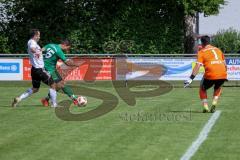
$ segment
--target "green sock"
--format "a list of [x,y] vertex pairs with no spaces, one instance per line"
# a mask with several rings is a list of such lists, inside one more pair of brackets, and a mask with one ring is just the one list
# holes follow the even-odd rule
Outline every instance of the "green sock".
[[64,93],[70,97],[72,99],[76,99],[77,97],[77,96],[73,94],[73,92],[71,88],[65,85],[62,89]]

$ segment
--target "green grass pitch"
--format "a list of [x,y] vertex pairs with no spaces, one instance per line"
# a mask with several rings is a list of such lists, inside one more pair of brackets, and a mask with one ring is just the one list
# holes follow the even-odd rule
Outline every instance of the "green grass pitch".
[[[120,98],[113,87],[110,83],[100,85],[93,83],[85,84],[85,86],[113,94],[119,100],[117,106],[111,111],[99,117],[86,121],[63,121],[56,116],[54,109],[40,106],[40,98],[47,94],[48,88],[44,85],[38,93],[25,100],[20,103],[18,108],[10,108],[11,99],[24,91],[32,85],[28,82],[0,82],[0,160],[81,160],[119,160],[123,159],[130,160],[178,160],[197,137],[199,133],[212,114],[209,113],[205,114],[201,113],[202,109],[198,96],[198,88],[175,88],[170,92],[160,96],[144,98],[137,98],[137,102],[135,106],[129,106]],[[229,87],[224,87],[222,96],[219,101],[217,109],[222,111],[221,115],[212,129],[206,140],[192,158],[194,160],[227,160],[240,159],[239,151],[240,141],[240,109],[239,88]],[[88,97],[88,106],[84,108],[71,107],[71,112],[75,114],[80,114],[97,108],[102,101],[92,97]],[[58,101],[66,100],[69,98],[62,94],[58,94]],[[135,88],[135,90],[141,91],[150,88]],[[207,94],[211,97],[212,91]],[[111,103],[111,98],[107,100]]]

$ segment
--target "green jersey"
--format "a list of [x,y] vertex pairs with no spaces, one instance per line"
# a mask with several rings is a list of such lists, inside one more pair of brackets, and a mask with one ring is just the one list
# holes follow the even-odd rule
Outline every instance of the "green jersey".
[[68,59],[66,58],[64,53],[59,44],[49,44],[43,47],[45,50],[44,59],[44,63],[45,69],[51,73],[52,72],[56,70],[56,65],[58,60],[60,59],[64,62]]

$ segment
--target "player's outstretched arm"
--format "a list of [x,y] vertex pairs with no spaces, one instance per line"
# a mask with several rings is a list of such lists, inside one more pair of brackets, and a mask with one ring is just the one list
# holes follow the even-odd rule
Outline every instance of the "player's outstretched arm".
[[67,59],[64,63],[68,66],[77,67],[78,67],[81,65],[74,63],[74,61],[70,59]]
[[188,87],[192,82],[195,77],[198,73],[201,66],[200,62],[199,64],[198,62],[193,69],[191,76],[184,82],[184,88]]

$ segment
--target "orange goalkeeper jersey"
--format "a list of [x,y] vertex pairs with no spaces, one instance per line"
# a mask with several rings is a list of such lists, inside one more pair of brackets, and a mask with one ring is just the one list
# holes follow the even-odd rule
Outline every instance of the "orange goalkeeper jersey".
[[197,63],[199,63],[203,65],[205,70],[204,78],[212,80],[219,79],[227,79],[227,73],[225,64],[225,60],[224,55],[220,49],[211,45],[208,45],[202,49],[198,52]]

